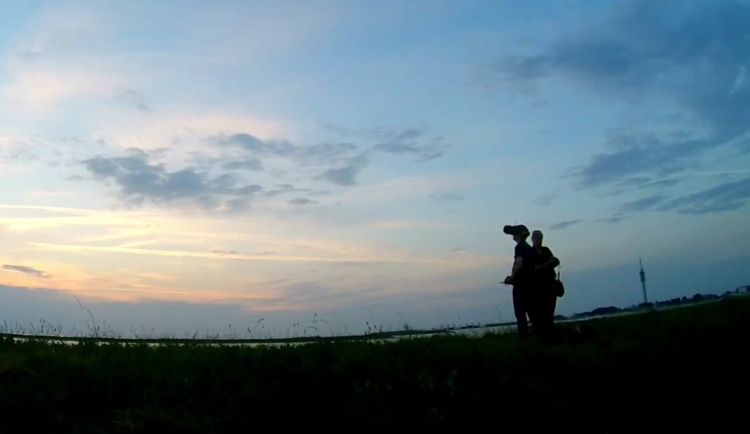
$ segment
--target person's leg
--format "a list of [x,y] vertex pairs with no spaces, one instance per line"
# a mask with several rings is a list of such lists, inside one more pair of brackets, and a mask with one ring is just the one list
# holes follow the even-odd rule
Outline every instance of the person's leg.
[[544,333],[549,340],[555,341],[559,338],[558,333],[554,323],[554,317],[558,298],[551,284],[543,294],[542,313],[544,324]]
[[526,307],[531,325],[530,330],[532,334],[538,334],[540,326],[540,321],[538,317],[539,307],[539,299],[535,291],[536,288],[532,287],[527,289],[526,300]]
[[550,297],[549,312],[549,320],[553,327],[554,325],[554,320],[557,302],[558,297],[557,296],[554,292],[555,291],[551,291]]
[[525,291],[521,288],[514,286],[512,292],[513,304],[514,312],[517,324],[519,334],[522,336],[528,335],[527,305],[525,294]]
[[539,285],[533,289],[535,289],[532,305],[532,321],[534,332],[541,337],[544,338],[549,335],[552,324],[553,316],[550,299],[547,288],[543,285]]

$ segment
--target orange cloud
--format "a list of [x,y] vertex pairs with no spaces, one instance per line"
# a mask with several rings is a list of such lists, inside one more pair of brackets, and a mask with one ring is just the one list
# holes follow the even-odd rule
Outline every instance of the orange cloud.
[[[479,253],[465,252],[459,255],[449,252],[412,251],[397,244],[395,249],[374,239],[368,242],[351,242],[358,232],[347,232],[347,239],[336,233],[321,235],[323,229],[312,223],[301,225],[279,225],[269,218],[255,216],[229,224],[223,219],[197,217],[185,218],[176,212],[106,211],[66,207],[0,204],[0,208],[28,214],[50,214],[43,217],[0,217],[0,223],[6,226],[6,263],[33,266],[51,275],[44,281],[20,274],[0,273],[0,280],[6,284],[34,287],[44,286],[84,297],[133,302],[151,299],[205,303],[228,302],[251,307],[255,310],[303,308],[301,302],[329,308],[356,297],[387,297],[391,294],[438,290],[442,282],[483,269],[497,267],[498,258]],[[287,285],[309,279],[311,269],[316,271],[315,279],[326,284],[329,291],[321,299],[303,302],[285,295]],[[417,222],[387,221],[361,228],[369,239],[373,230],[419,226]],[[352,288],[358,288],[368,283],[389,289],[375,295],[351,293]],[[61,263],[59,251],[83,256],[65,255]]]

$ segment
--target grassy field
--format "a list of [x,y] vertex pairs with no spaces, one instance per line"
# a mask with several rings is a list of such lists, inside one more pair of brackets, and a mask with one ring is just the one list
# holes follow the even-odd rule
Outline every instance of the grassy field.
[[583,336],[571,333],[567,342],[551,347],[513,335],[489,335],[479,338],[452,336],[407,339],[393,343],[334,342],[277,348],[255,348],[178,345],[154,348],[144,345],[97,345],[90,343],[68,346],[32,342],[18,343],[7,337],[0,344],[0,433],[20,432],[91,433],[152,432],[263,432],[295,428],[335,430],[346,428],[364,431],[420,427],[461,428],[465,431],[535,432],[542,429],[605,433],[630,431],[628,425],[646,429],[655,422],[694,427],[699,419],[717,424],[744,423],[750,372],[747,344],[750,330],[750,297],[739,297],[731,300],[639,315],[586,321]]

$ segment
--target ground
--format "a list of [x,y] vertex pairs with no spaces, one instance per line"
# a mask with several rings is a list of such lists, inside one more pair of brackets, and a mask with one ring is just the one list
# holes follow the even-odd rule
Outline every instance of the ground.
[[279,431],[287,428],[368,430],[425,427],[517,432],[547,429],[605,433],[630,431],[625,427],[665,423],[695,427],[699,420],[724,425],[740,421],[750,376],[746,347],[750,330],[750,297],[739,297],[711,303],[650,313],[581,322],[585,334],[573,333],[574,324],[564,325],[569,330],[567,342],[552,346],[506,334],[480,337],[441,336],[386,343],[356,342],[323,342],[291,347],[269,348],[218,347],[182,344],[163,347],[83,344],[67,346],[36,342],[18,343],[7,337],[0,347],[0,432],[110,433],[127,432],[250,432]]

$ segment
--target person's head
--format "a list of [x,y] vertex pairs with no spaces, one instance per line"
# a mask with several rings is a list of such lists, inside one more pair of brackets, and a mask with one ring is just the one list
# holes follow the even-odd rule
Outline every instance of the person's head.
[[539,230],[534,230],[531,235],[532,243],[534,247],[541,247],[543,244],[543,233]]
[[520,243],[526,240],[529,236],[529,231],[527,227],[523,225],[517,225],[513,226],[509,225],[505,225],[503,229],[504,233],[512,236],[513,240],[517,243]]

